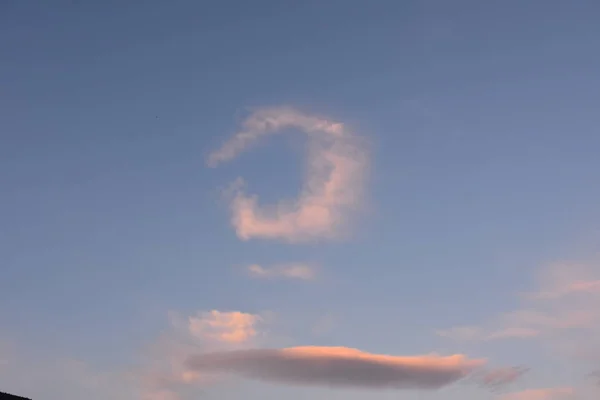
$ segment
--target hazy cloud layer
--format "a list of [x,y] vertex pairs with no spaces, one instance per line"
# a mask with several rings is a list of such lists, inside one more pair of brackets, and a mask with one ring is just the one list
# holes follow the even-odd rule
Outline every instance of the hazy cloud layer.
[[302,263],[287,263],[285,264],[280,264],[268,267],[264,267],[258,264],[253,264],[247,267],[247,271],[252,277],[266,279],[286,279],[303,280],[307,281],[316,279],[316,268],[310,265]]
[[575,399],[576,393],[575,389],[568,387],[563,388],[532,389],[508,394],[501,397],[500,400],[562,400]]
[[484,364],[484,360],[470,360],[461,355],[443,357],[431,355],[427,356],[403,357],[366,353],[355,349],[340,347],[297,347],[281,349],[257,349],[210,353],[191,356],[185,363],[190,370],[198,372],[229,373],[248,378],[285,384],[343,387],[358,387],[376,389],[392,388],[399,389],[419,388],[424,389],[435,389],[445,386],[465,377],[476,368]]
[[216,151],[208,156],[208,165],[215,166],[234,158],[261,137],[278,133],[287,128],[294,128],[305,132],[309,138],[309,147],[305,181],[298,199],[285,201],[266,207],[259,205],[257,195],[247,195],[244,191],[244,185],[239,183],[234,186],[231,204],[232,222],[240,239],[245,240],[253,238],[276,239],[292,242],[301,242],[319,238],[333,238],[343,233],[344,223],[348,216],[359,207],[363,194],[365,173],[368,163],[367,153],[359,139],[350,133],[344,124],[314,115],[309,115],[287,107],[276,107],[257,110],[243,122],[243,129]]

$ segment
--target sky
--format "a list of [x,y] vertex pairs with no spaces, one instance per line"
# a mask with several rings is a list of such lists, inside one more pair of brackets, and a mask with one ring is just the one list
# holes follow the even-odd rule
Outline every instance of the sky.
[[600,124],[600,5],[597,1],[355,0],[237,0],[24,1],[4,0],[0,12],[0,391],[46,400],[105,399],[125,400],[260,399],[579,400],[597,399],[600,390],[594,371],[600,371]]

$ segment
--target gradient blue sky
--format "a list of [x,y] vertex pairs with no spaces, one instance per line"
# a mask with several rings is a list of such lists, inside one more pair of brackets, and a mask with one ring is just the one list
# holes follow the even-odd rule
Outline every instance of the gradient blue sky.
[[[454,341],[435,332],[461,325],[484,325],[503,313],[525,307],[519,293],[540,289],[535,277],[555,263],[584,265],[590,276],[600,272],[597,253],[600,236],[600,50],[600,3],[592,0],[456,1],[341,0],[171,1],[7,1],[0,5],[0,327],[1,389],[50,400],[76,400],[82,372],[53,367],[57,360],[81,360],[95,375],[143,369],[145,348],[172,330],[169,312],[185,316],[211,310],[270,313],[268,346],[318,345],[351,347],[374,353],[412,355],[435,352],[488,358],[492,366],[527,365],[532,370],[508,390],[582,385],[593,364],[563,355],[549,340]],[[303,135],[284,135],[262,139],[261,144],[220,168],[207,168],[206,157],[233,135],[252,110],[267,106],[289,106],[344,122],[368,142],[370,165],[363,211],[352,216],[351,233],[347,239],[295,244],[263,239],[240,240],[230,223],[229,208],[219,192],[241,175],[264,204],[296,196],[302,184],[305,160]],[[235,381],[196,389],[208,398],[412,399],[415,392],[309,388]],[[296,262],[319,266],[315,281],[252,279],[243,269],[250,264],[271,265]],[[423,399],[494,399],[490,391],[460,384],[437,392],[422,392]],[[50,384],[35,376],[20,383],[13,376],[34,370],[41,376],[61,375]],[[329,328],[316,333],[314,327],[327,319]]]

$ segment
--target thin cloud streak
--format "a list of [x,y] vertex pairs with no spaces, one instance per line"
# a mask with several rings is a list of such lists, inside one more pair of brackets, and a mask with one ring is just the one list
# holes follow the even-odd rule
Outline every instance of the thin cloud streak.
[[504,339],[524,339],[538,337],[541,331],[531,328],[511,327],[502,329],[487,331],[482,328],[474,326],[458,326],[444,330],[439,330],[435,333],[439,336],[459,341],[490,341]]
[[506,386],[517,381],[530,370],[528,368],[521,366],[502,368],[488,369],[480,369],[474,372],[469,378],[470,381],[474,382],[480,386],[488,388],[493,391],[497,391]]
[[340,236],[346,231],[344,223],[349,215],[359,208],[363,195],[368,156],[359,138],[351,134],[344,124],[320,117],[305,114],[288,107],[275,107],[257,110],[243,122],[243,129],[216,151],[208,156],[208,165],[213,167],[236,157],[258,139],[264,136],[279,133],[286,128],[294,128],[305,132],[309,138],[309,149],[306,176],[299,198],[266,207],[259,205],[258,196],[245,194],[243,180],[238,180],[232,187],[231,209],[232,213],[232,223],[239,238],[245,240],[256,238],[283,240],[289,242],[305,242],[317,239],[332,239]]
[[247,267],[248,273],[253,277],[267,279],[289,279],[309,281],[316,279],[316,271],[314,267],[310,265],[301,263],[290,263],[288,264],[282,264],[269,267],[264,267],[258,264],[253,264]]
[[443,357],[432,355],[425,356],[405,357],[373,354],[349,348],[339,347],[296,347],[280,349],[259,349],[222,352],[194,355],[188,358],[186,364],[189,369],[196,372],[227,373],[258,380],[294,385],[365,388],[374,389],[437,389],[462,379],[478,367],[484,364],[485,360],[471,360],[461,355]]

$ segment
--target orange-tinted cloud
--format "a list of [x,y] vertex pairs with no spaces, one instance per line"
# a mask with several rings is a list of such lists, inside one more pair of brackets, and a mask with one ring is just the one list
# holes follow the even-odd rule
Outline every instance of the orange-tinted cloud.
[[305,280],[313,280],[316,276],[316,271],[314,267],[310,265],[301,263],[289,263],[287,264],[282,264],[269,267],[264,267],[258,264],[251,264],[247,269],[250,275],[257,278],[274,279],[282,278],[286,279]]
[[286,384],[344,387],[358,387],[376,389],[390,388],[401,389],[419,388],[426,389],[435,389],[445,386],[465,377],[476,368],[484,364],[485,360],[471,360],[461,355],[442,357],[434,355],[407,357],[373,354],[345,347],[294,347],[296,348],[242,350],[194,355],[188,358],[186,365],[190,370],[198,372],[228,373],[259,380],[277,382]]
[[505,395],[500,398],[502,400],[560,400],[575,399],[576,391],[572,388],[566,387],[564,388],[555,388],[537,389],[533,389],[512,393]]
[[349,212],[356,210],[361,201],[368,158],[366,152],[357,138],[348,131],[344,124],[320,117],[305,114],[291,108],[278,107],[258,110],[248,117],[243,124],[243,129],[217,151],[209,155],[208,164],[214,166],[234,158],[261,137],[277,133],[286,128],[294,128],[305,132],[309,138],[309,150],[306,177],[299,198],[268,207],[259,206],[257,195],[245,195],[242,185],[236,184],[231,204],[232,222],[240,239],[245,240],[253,238],[278,239],[290,242],[301,242],[319,238],[333,238],[343,233],[343,223]]

